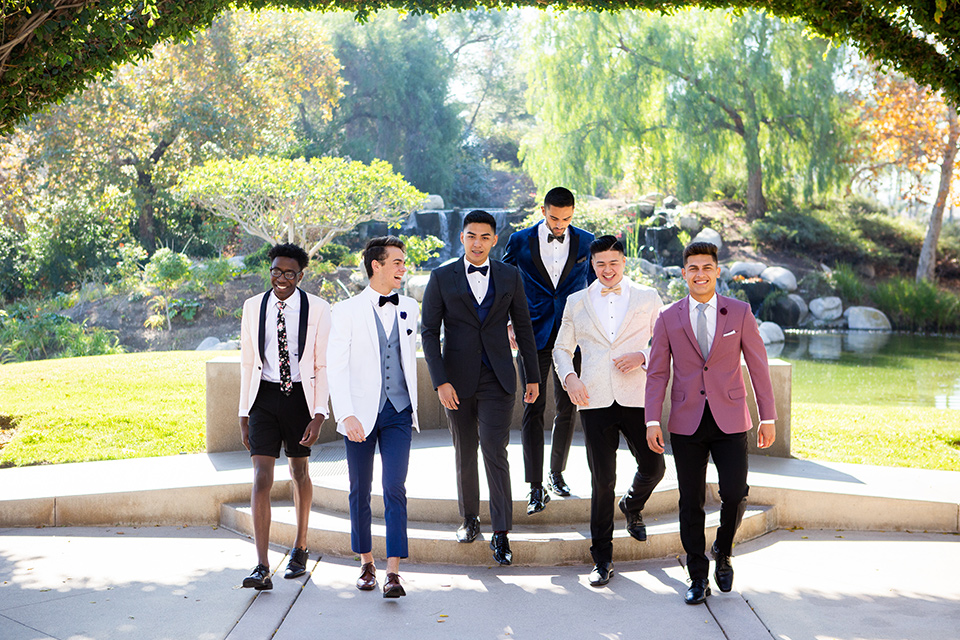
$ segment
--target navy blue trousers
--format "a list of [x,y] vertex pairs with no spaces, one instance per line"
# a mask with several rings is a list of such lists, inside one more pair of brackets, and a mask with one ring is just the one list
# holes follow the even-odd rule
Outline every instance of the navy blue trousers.
[[350,486],[349,501],[351,524],[351,547],[354,553],[370,553],[372,549],[370,504],[375,452],[378,445],[381,453],[383,497],[385,510],[387,557],[408,558],[407,511],[405,483],[408,470],[412,431],[412,409],[409,407],[398,413],[388,399],[377,418],[374,428],[362,444],[345,439]]

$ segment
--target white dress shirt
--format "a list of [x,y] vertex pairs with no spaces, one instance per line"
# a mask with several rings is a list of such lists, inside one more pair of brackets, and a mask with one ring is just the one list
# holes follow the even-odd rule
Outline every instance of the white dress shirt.
[[476,271],[469,273],[469,269],[472,265],[464,255],[465,272],[470,289],[478,304],[481,304],[487,293],[489,283],[490,271],[490,262],[489,258],[482,264],[476,266],[481,267],[487,266],[486,276],[480,272]]
[[[264,360],[261,375],[262,380],[276,383],[280,383],[279,358],[279,348],[277,328],[278,309],[276,304],[280,301],[272,290],[269,295],[265,321]],[[286,330],[292,382],[302,382],[299,366],[298,344],[300,317],[300,290],[296,290],[285,301],[284,315]]]
[[608,339],[612,342],[616,337],[625,317],[629,303],[629,289],[630,281],[627,277],[623,277],[615,286],[620,286],[621,290],[619,294],[609,293],[605,296],[601,293],[606,287],[597,279],[597,286],[591,288],[589,294],[592,305],[606,332]]
[[541,222],[538,226],[538,239],[541,259],[555,289],[558,285],[559,281],[568,258],[570,245],[569,228],[564,232],[564,242],[555,241],[548,242],[548,236],[552,233],[545,222]]
[[368,297],[381,323],[388,341],[391,337],[396,323],[396,311],[397,307],[391,303],[387,303],[382,306],[379,303],[382,294],[373,289],[369,285],[363,290],[362,294]]

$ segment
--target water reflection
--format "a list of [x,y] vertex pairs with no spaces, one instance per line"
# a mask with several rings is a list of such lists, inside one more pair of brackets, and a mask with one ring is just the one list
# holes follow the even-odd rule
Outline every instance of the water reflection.
[[960,409],[960,339],[873,332],[821,333],[801,333],[789,332],[778,354],[769,356],[785,359],[793,364],[793,396],[796,401],[832,404],[852,404],[878,406],[915,406]]

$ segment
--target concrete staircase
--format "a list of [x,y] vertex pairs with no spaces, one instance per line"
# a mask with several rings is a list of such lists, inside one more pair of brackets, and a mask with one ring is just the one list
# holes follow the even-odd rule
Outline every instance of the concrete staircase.
[[[415,436],[408,479],[408,533],[410,562],[485,566],[492,564],[488,505],[481,490],[481,538],[469,545],[456,542],[455,533],[461,521],[457,505],[452,445],[444,431]],[[514,527],[509,536],[515,565],[590,564],[590,479],[586,461],[574,458],[584,450],[574,446],[565,476],[578,495],[562,498],[553,496],[543,513],[526,516],[526,485],[515,481],[523,475],[516,461],[513,467]],[[340,557],[351,557],[347,469],[342,442],[315,446],[310,465],[315,490],[308,539],[309,550]],[[614,557],[618,562],[682,554],[676,510],[678,497],[672,462],[668,459],[667,474],[643,511],[649,539],[641,544],[626,534],[624,516],[615,508]],[[771,506],[750,505],[744,517],[737,540],[751,539],[778,528],[777,509]],[[272,543],[289,548],[295,538],[295,514],[292,501],[273,503]],[[249,535],[253,533],[249,502],[233,502],[221,506],[221,526]],[[373,552],[376,559],[385,557],[385,533],[382,498],[377,492],[378,473],[375,469],[373,501]],[[637,466],[625,448],[618,453],[618,493],[625,491]],[[707,507],[707,540],[712,542],[720,515],[714,484]],[[510,460],[522,460],[518,436],[508,449]]]

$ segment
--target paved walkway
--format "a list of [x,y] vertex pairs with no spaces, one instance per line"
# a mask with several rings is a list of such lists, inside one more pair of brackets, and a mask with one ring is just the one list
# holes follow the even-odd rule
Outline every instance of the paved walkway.
[[[0,637],[4,640],[229,639],[274,638],[521,639],[615,638],[732,640],[785,639],[956,640],[960,635],[960,537],[950,534],[782,530],[737,546],[735,591],[725,595],[715,591],[705,607],[684,605],[685,574],[677,558],[616,564],[616,575],[607,587],[595,590],[586,583],[587,567],[480,567],[405,565],[401,568],[408,596],[392,602],[375,592],[359,592],[352,586],[358,572],[357,561],[332,558],[313,563],[309,580],[286,581],[278,576],[275,591],[259,594],[239,588],[255,554],[250,540],[217,527],[70,528],[0,529]],[[277,569],[284,563],[279,549],[271,556]]]

